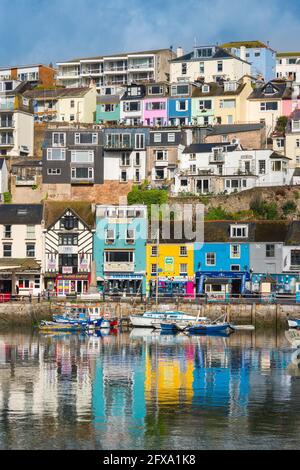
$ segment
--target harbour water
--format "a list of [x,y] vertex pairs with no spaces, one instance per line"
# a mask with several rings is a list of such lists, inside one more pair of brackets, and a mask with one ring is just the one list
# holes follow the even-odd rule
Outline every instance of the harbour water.
[[134,330],[130,332],[110,334],[102,337],[71,334],[49,336],[29,331],[20,333],[12,331],[0,333],[0,449],[148,449],[178,450],[197,449],[277,449],[300,448],[300,372],[293,355],[295,351],[286,339],[284,332],[276,333],[271,331],[237,332],[229,338],[211,337],[165,336],[145,330]]

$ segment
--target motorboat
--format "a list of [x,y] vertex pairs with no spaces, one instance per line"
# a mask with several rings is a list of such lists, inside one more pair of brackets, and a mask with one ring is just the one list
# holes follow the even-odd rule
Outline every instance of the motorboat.
[[187,314],[183,312],[177,311],[166,311],[162,312],[156,311],[149,311],[141,315],[134,315],[130,316],[130,320],[133,327],[153,328],[157,325],[159,325],[163,322],[168,321],[173,321],[177,322],[184,321],[190,322],[195,321],[195,316]]

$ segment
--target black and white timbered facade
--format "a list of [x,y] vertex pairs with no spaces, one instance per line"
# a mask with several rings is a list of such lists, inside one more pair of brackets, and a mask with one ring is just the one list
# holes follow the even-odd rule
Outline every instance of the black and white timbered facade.
[[45,229],[45,256],[44,258],[45,288],[53,294],[55,293],[59,296],[65,296],[77,294],[84,294],[88,292],[91,280],[91,276],[93,249],[93,236],[94,232],[93,227],[84,221],[73,209],[67,208],[60,216]]

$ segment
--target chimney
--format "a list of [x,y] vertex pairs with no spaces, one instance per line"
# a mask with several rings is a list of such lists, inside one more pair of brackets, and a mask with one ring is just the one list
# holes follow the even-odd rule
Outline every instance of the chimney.
[[176,52],[177,56],[177,58],[178,58],[184,55],[184,52],[182,47],[178,47]]
[[240,49],[240,59],[247,61],[246,60],[246,48],[245,46],[241,46]]

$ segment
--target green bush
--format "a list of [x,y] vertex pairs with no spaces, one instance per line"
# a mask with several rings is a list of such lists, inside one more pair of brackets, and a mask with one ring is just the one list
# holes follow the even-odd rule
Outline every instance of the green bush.
[[269,203],[265,201],[264,202],[260,196],[256,196],[250,203],[250,208],[253,212],[255,216],[255,217],[266,220],[274,220],[278,218],[278,210],[276,202],[273,202]]
[[289,200],[282,206],[282,210],[285,215],[291,214],[296,212],[297,206],[295,202],[290,200]]
[[159,205],[166,204],[168,200],[168,191],[164,190],[156,189],[145,189],[145,185],[143,185],[140,190],[138,186],[134,186],[132,190],[128,195],[128,204],[130,205],[141,204],[146,205],[148,210],[148,214],[151,215],[151,205]]
[[205,217],[206,220],[230,220],[232,217],[232,215],[228,213],[223,209],[219,206],[220,207],[210,209],[207,213]]
[[9,192],[5,192],[3,195],[4,199],[4,203],[9,204],[11,203],[12,199],[11,193]]

